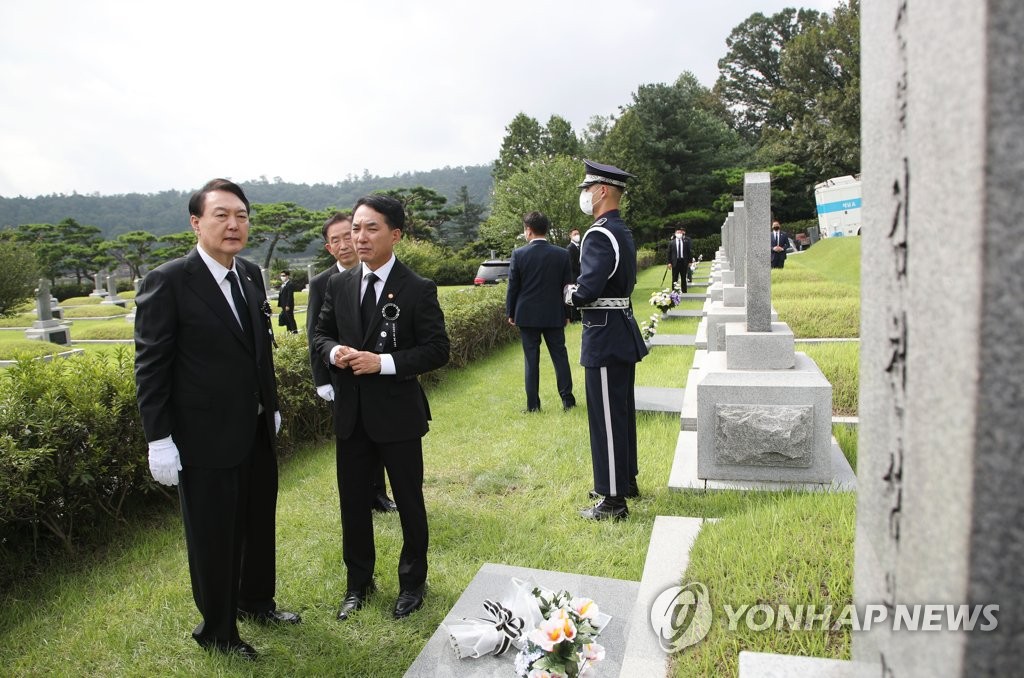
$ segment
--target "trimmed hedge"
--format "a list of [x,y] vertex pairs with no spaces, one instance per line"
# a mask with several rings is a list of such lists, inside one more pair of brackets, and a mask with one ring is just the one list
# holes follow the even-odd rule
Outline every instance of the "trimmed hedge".
[[[127,506],[142,506],[129,499],[175,495],[152,480],[135,396],[133,347],[127,345],[112,354],[89,354],[51,362],[24,360],[0,373],[0,543],[4,546],[0,560],[0,573],[9,572],[40,541],[60,544],[67,552],[112,521],[126,519]],[[277,448],[282,458],[307,443],[329,439],[333,432],[330,406],[316,396],[311,377],[306,336],[279,333],[274,363],[283,422]],[[441,299],[452,348],[449,368],[460,368],[517,336],[516,330],[506,322],[504,307],[505,286],[442,290]],[[442,377],[431,372],[425,380],[429,385]]]

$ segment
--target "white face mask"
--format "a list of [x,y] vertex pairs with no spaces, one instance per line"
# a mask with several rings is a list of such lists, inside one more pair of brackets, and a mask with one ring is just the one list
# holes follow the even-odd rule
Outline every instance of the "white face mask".
[[586,189],[581,192],[579,200],[579,206],[582,212],[587,215],[592,215],[593,211],[592,194]]
[[580,241],[580,235],[578,234],[574,234],[576,235],[571,236],[571,241],[574,243],[578,244]]
[[684,236],[680,233],[676,233],[675,236],[676,239],[680,239],[680,241],[683,237]]

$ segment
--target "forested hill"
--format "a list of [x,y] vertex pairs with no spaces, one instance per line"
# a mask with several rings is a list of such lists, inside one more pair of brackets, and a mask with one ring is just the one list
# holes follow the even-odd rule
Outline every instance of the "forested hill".
[[[39,223],[55,224],[70,216],[81,224],[99,227],[105,240],[133,230],[144,230],[157,235],[179,232],[188,227],[187,200],[192,191],[169,190],[153,194],[93,195],[54,195],[35,197],[0,198],[0,229],[24,224]],[[492,183],[491,170],[489,166],[448,167],[429,171],[407,173],[390,177],[379,177],[366,174],[359,178],[331,184],[294,184],[275,179],[240,182],[252,203],[292,202],[310,209],[320,210],[329,207],[349,209],[360,196],[376,191],[421,186],[437,191],[453,203],[461,186],[465,185],[472,201],[489,206]]]

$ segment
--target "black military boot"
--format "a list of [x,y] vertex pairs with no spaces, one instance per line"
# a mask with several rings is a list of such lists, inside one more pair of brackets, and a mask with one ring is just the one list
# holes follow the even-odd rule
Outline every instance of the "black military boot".
[[596,505],[588,509],[581,511],[580,514],[583,518],[591,520],[604,520],[608,519],[619,520],[624,519],[628,517],[628,508],[625,498],[619,497],[605,497]]

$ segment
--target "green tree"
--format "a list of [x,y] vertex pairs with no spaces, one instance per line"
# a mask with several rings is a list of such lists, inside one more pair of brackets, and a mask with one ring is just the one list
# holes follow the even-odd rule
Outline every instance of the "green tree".
[[506,134],[503,140],[498,159],[494,163],[492,174],[496,182],[506,179],[511,175],[525,167],[530,161],[541,153],[542,128],[537,120],[520,111],[506,127]]
[[604,157],[605,140],[615,121],[615,117],[594,115],[589,119],[586,129],[582,132],[581,149],[581,155],[586,158],[599,160]]
[[434,190],[419,186],[409,189],[404,188],[388,190],[380,193],[396,198],[403,204],[406,216],[406,225],[402,232],[405,237],[433,242],[437,237],[438,228],[458,215],[458,208],[447,206],[447,198]]
[[571,124],[561,116],[552,115],[541,134],[540,145],[541,153],[548,156],[561,155],[572,157],[577,157],[581,150],[581,145],[572,128]]
[[142,229],[125,233],[103,243],[101,250],[114,259],[117,264],[127,267],[132,280],[142,277],[142,266],[151,262],[152,254],[158,241],[158,237]]
[[723,214],[733,209],[733,201],[742,200],[744,178],[747,172],[768,172],[771,177],[771,203],[773,216],[785,222],[806,218],[808,202],[814,198],[808,194],[808,179],[805,171],[800,167],[791,163],[782,164],[747,167],[734,167],[715,171],[716,176],[721,178],[727,190],[714,203],[715,209]]
[[709,207],[723,190],[722,180],[714,175],[714,170],[741,164],[751,150],[724,119],[721,105],[708,89],[702,86],[692,73],[685,72],[671,85],[662,84],[642,85],[633,96],[633,103],[624,110],[605,140],[605,160],[638,176],[630,184],[631,226],[642,242],[661,238],[657,218],[662,215]]
[[785,112],[777,106],[776,98],[785,86],[781,66],[781,55],[791,41],[819,19],[820,13],[814,10],[787,8],[769,17],[759,12],[753,14],[732,30],[726,41],[728,52],[718,63],[720,75],[714,89],[733,116],[735,128],[751,142],[756,141],[763,126],[788,130],[792,125]]
[[152,267],[173,259],[185,256],[196,244],[196,235],[190,230],[161,236],[158,239],[159,246],[153,250],[150,259],[147,263]]
[[806,168],[813,182],[834,176],[860,173],[860,71],[859,0],[851,0],[837,6],[832,15],[823,15],[789,43],[781,58],[781,70],[785,84],[776,97],[778,108],[793,123],[789,129],[766,129],[762,143],[761,158],[775,162],[788,161]]
[[320,213],[300,206],[292,202],[253,204],[250,217],[251,223],[249,238],[249,245],[255,249],[267,245],[262,268],[269,270],[275,251],[279,246],[284,253],[301,253],[319,233],[319,228],[321,224]]
[[486,210],[485,206],[472,200],[469,194],[467,186],[463,185],[458,192],[454,207],[457,211],[445,228],[441,232],[441,239],[444,244],[454,249],[458,249],[470,242],[475,238],[480,224],[483,220],[483,216]]
[[508,256],[516,245],[521,243],[523,229],[522,218],[526,213],[537,210],[547,215],[553,225],[548,238],[553,243],[564,243],[571,228],[585,229],[592,221],[591,217],[583,214],[578,207],[578,186],[583,176],[583,165],[578,159],[564,156],[555,156],[550,158],[537,158],[519,172],[496,184],[491,215],[479,228],[479,240],[485,249],[493,249],[501,256]]
[[0,316],[6,316],[11,314],[15,308],[31,297],[39,279],[40,271],[37,259],[31,248],[24,244],[7,242],[0,249]]
[[38,261],[41,273],[53,283],[62,275],[74,275],[79,284],[87,277],[101,269],[107,263],[101,248],[102,241],[100,229],[94,226],[79,224],[75,219],[68,217],[55,224],[46,223],[24,224],[12,230],[13,240],[28,245],[34,253]]

